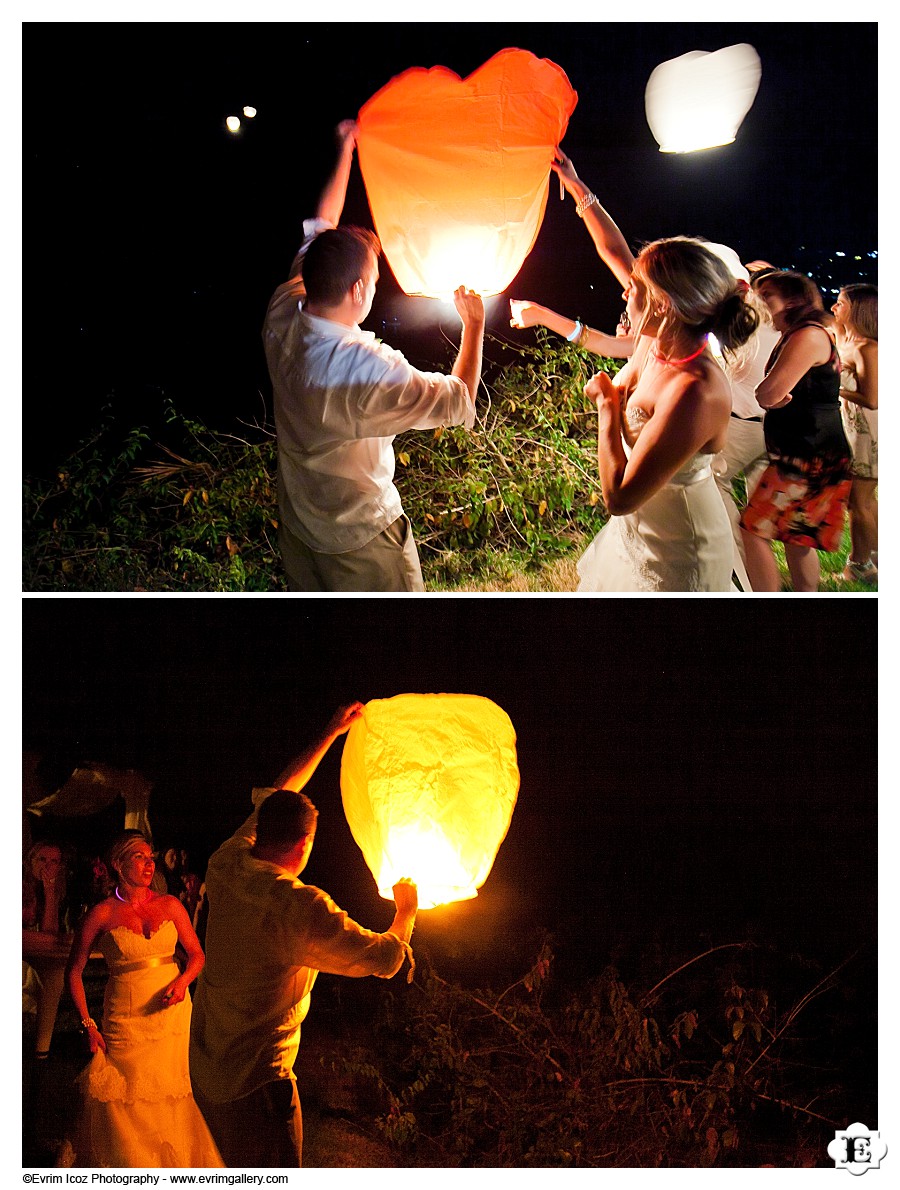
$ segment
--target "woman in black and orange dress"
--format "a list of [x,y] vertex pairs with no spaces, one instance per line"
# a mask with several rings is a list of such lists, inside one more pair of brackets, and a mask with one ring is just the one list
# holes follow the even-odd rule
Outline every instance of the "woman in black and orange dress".
[[764,430],[769,462],[742,516],[748,575],[754,591],[779,591],[782,583],[770,542],[782,540],[794,590],[808,593],[818,590],[820,569],[817,551],[834,552],[840,547],[850,489],[851,452],[843,429],[839,400],[841,364],[818,287],[808,278],[798,273],[777,272],[764,275],[756,284],[757,291],[768,306],[780,338],[771,355],[763,382],[756,389],[757,402],[765,409]]

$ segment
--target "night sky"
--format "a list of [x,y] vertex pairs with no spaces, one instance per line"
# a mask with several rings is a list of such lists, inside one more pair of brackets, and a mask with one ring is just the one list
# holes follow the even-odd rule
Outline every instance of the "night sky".
[[[808,264],[823,287],[829,283],[816,253],[846,252],[839,283],[852,279],[855,254],[874,280],[876,240],[876,23],[584,23],[568,20],[557,23],[229,23],[27,24],[24,31],[23,171],[26,257],[25,310],[44,308],[49,277],[55,299],[53,349],[64,370],[38,366],[47,342],[41,320],[27,319],[24,379],[25,466],[45,470],[87,430],[107,400],[131,422],[158,419],[163,395],[221,428],[265,414],[270,396],[259,334],[269,294],[282,281],[333,158],[332,131],[395,75],[412,66],[444,65],[465,77],[500,49],[517,45],[563,67],[580,98],[563,145],[635,247],[661,235],[688,233],[733,245],[745,260],[764,258],[785,266]],[[754,45],[763,63],[758,98],[731,146],[684,156],[659,153],[644,114],[644,88],[655,65],[693,49],[715,50],[742,40]],[[618,286],[597,259],[569,200],[561,204],[554,178],[537,245],[506,296],[530,298],[611,331],[622,308]],[[435,324],[434,304],[402,296],[385,266],[368,327],[380,334],[382,320],[397,318],[391,340],[419,365],[445,365],[450,353]],[[355,164],[344,220],[372,226],[365,191]],[[489,312],[489,331],[527,342],[527,332],[510,332],[505,302],[498,300]],[[236,138],[223,123],[247,103],[259,111]],[[459,322],[450,314],[442,330],[456,344]]]
[[[184,842],[198,867],[249,812],[251,786],[269,783],[340,703],[418,691],[482,694],[505,708],[517,730],[521,788],[511,827],[487,883],[473,902],[420,915],[416,938],[433,952],[440,972],[474,981],[520,975],[542,930],[554,932],[575,974],[592,974],[624,943],[697,949],[750,937],[828,961],[876,938],[878,600],[860,597],[594,599],[506,595],[498,597],[291,599],[240,597],[27,598],[22,602],[23,742],[42,756],[47,791],[90,760],[140,769],[155,781],[150,813],[157,843]],[[332,160],[332,130],[394,76],[410,66],[444,65],[465,77],[501,48],[519,46],[562,66],[580,97],[563,146],[634,247],[665,234],[698,234],[784,266],[859,254],[873,281],[877,246],[876,23],[579,23],[567,9],[558,23],[223,23],[25,24],[23,42],[24,466],[49,472],[110,401],[128,422],[160,423],[161,397],[223,429],[271,408],[259,333],[270,292],[282,281]],[[683,157],[660,154],[644,116],[644,85],[656,64],[692,49],[715,50],[745,40],[761,55],[762,87],[732,146]],[[506,297],[530,298],[611,332],[621,309],[620,293],[554,181],[538,242]],[[391,919],[345,823],[339,795],[340,740],[307,789],[322,813],[307,880],[325,888],[363,924],[382,930]],[[445,365],[458,338],[458,321],[435,322],[424,302],[402,297],[386,264],[368,329],[398,318],[391,341],[420,366]],[[355,164],[343,218],[371,227],[363,182]],[[489,332],[522,343],[499,300],[489,308]],[[251,103],[260,113],[239,138],[226,133],[224,119]],[[42,822],[34,830],[65,832],[65,824]]]
[[[643,944],[660,933],[688,944],[756,937],[805,953],[840,954],[875,936],[876,673],[875,600],[594,600],[505,596],[500,598],[29,600],[24,603],[25,743],[43,756],[49,789],[76,764],[94,760],[141,769],[156,782],[150,816],[158,846],[176,839],[189,847],[198,867],[249,812],[251,786],[270,783],[339,703],[417,692],[475,693],[495,700],[509,715],[517,731],[521,789],[511,828],[480,897],[464,906],[423,915],[419,934],[473,978],[522,959],[520,949],[543,927],[566,936],[590,923],[581,960],[596,965],[625,936]],[[362,923],[381,929],[391,920],[346,826],[340,801],[338,742],[307,789],[322,814],[307,881],[323,886]]]

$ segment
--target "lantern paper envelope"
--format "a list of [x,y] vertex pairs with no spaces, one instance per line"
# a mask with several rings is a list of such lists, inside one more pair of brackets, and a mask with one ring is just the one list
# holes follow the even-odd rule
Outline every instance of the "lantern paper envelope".
[[760,58],[752,46],[743,43],[712,52],[692,51],[656,66],[648,81],[645,94],[645,107],[648,122],[662,152],[688,152],[732,143],[743,120],[754,102],[761,78]]
[[366,703],[365,714],[351,725],[344,745],[341,769],[342,798],[348,824],[383,897],[393,899],[392,886],[405,876],[417,883],[420,909],[474,897],[487,877],[510,823],[519,787],[514,728],[507,714],[493,702],[480,696],[449,694],[407,694]]
[[447,298],[462,284],[486,296],[500,293],[514,280],[537,237],[547,200],[550,165],[578,98],[561,68],[524,50],[504,49],[464,80],[445,67],[410,69],[393,79],[364,105],[359,114],[358,157],[377,234],[399,285],[407,294]]

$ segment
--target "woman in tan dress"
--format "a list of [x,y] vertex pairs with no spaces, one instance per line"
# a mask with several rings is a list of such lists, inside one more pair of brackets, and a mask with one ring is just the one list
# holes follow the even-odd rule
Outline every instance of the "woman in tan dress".
[[841,289],[837,300],[832,308],[842,369],[840,393],[842,418],[846,436],[853,452],[852,481],[849,503],[851,553],[842,577],[848,581],[871,583],[877,579],[878,523],[877,485],[878,327],[877,317],[877,288],[870,284],[852,284]]

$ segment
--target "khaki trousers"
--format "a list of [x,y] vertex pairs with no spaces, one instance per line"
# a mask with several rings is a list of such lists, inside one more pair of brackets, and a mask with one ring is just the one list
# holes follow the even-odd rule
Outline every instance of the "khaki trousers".
[[227,1168],[298,1168],[302,1166],[302,1113],[296,1082],[292,1079],[278,1079],[241,1098],[223,1103],[212,1103],[194,1089],[194,1097]]
[[424,586],[419,559],[410,523],[404,513],[390,525],[362,548],[337,554],[327,554],[313,551],[282,523],[278,532],[279,545],[290,592],[424,592]]

